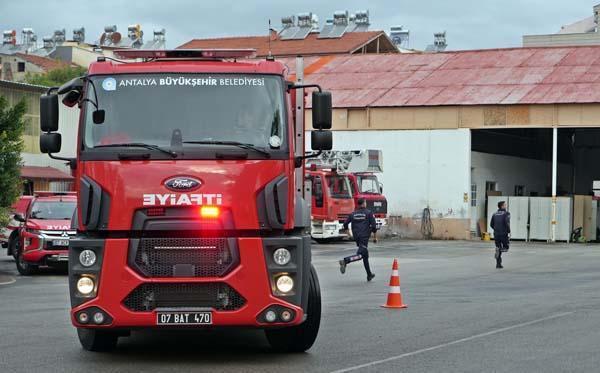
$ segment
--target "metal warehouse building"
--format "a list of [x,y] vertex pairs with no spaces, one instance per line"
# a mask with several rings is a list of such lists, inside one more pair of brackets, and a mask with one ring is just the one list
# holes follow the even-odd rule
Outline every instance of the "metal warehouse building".
[[[530,232],[521,238],[550,239],[549,233],[532,232],[538,219],[546,232],[552,223],[552,213],[543,213],[549,204],[554,191],[558,198],[557,216],[559,231],[554,238],[561,239],[579,225],[587,225],[588,238],[595,237],[597,224],[596,209],[592,209],[593,180],[600,180],[600,84],[600,47],[546,47],[484,50],[398,55],[351,55],[328,57],[311,57],[305,61],[305,82],[319,84],[333,93],[334,117],[334,148],[342,150],[366,148],[383,149],[385,170],[382,179],[394,228],[405,236],[419,237],[423,208],[430,207],[436,238],[464,239],[486,230],[487,204],[502,198],[513,200],[516,214],[517,197],[526,197],[525,210],[518,218]],[[293,73],[295,67],[295,59],[284,60]]]

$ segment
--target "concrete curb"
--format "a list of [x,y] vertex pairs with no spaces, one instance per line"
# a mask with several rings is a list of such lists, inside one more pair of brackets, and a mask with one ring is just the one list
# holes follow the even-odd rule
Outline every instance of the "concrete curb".
[[12,276],[0,274],[0,286],[3,285],[8,285],[13,283],[16,282],[16,279]]

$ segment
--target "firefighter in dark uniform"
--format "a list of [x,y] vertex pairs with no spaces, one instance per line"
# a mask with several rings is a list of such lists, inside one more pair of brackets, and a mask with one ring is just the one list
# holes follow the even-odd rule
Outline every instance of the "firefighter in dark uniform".
[[491,227],[494,231],[494,236],[496,248],[495,254],[496,264],[496,268],[500,269],[503,268],[502,263],[502,253],[509,251],[510,222],[510,213],[506,209],[506,201],[502,201],[498,203],[498,209],[492,217],[490,224]]
[[371,281],[375,276],[371,271],[368,258],[369,257],[368,248],[368,244],[371,233],[376,233],[377,230],[376,221],[372,212],[366,208],[366,202],[363,198],[358,200],[358,209],[351,213],[345,221],[343,226],[346,231],[351,223],[352,233],[353,237],[358,247],[357,254],[355,255],[349,256],[339,261],[341,274],[344,274],[348,263],[362,260],[367,274],[367,281]]

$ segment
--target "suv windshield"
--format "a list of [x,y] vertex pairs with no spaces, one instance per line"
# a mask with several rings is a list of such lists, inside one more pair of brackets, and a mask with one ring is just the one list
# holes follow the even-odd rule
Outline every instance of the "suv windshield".
[[[147,144],[173,151],[183,150],[186,154],[199,149],[210,149],[223,152],[228,148],[240,151],[233,143],[248,145],[270,152],[281,152],[287,149],[282,79],[278,76],[242,74],[156,74],[132,75],[98,76],[91,78],[97,91],[99,108],[105,111],[104,123],[95,124],[92,119],[93,105],[87,103],[84,137],[85,149],[98,147],[97,151],[116,152],[115,148],[105,146],[117,144]],[[265,158],[268,154],[246,149],[251,157]],[[93,98],[93,87],[88,88],[88,97]],[[145,149],[157,154],[156,149]]]
[[379,183],[376,176],[358,176],[357,179],[360,190],[361,193],[380,194],[380,188]]
[[33,204],[30,215],[30,218],[34,219],[51,220],[69,220],[72,218],[76,205],[75,201],[70,202],[60,201],[37,201]]
[[349,179],[345,176],[335,175],[327,175],[326,178],[330,194],[334,198],[352,198],[350,187]]

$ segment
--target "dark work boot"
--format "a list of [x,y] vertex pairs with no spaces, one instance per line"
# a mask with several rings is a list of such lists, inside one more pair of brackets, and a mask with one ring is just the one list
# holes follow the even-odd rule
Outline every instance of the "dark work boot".
[[372,274],[367,275],[367,281],[370,282],[374,277],[375,279],[375,274],[371,273]]
[[497,269],[501,269],[503,268],[502,264],[502,260],[501,257],[498,257],[496,261],[496,267]]
[[344,274],[346,270],[346,265],[347,265],[345,261],[345,259],[344,261],[343,259],[339,261],[340,269],[341,274]]

